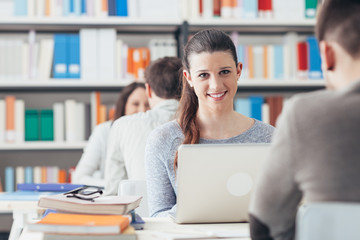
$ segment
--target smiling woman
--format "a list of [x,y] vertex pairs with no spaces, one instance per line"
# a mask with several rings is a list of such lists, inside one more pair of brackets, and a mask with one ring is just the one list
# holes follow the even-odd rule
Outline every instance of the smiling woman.
[[167,216],[168,212],[176,209],[176,189],[177,149],[182,144],[194,144],[209,143],[213,144],[236,143],[270,143],[274,127],[235,112],[233,106],[234,97],[237,91],[237,81],[241,75],[242,63],[237,62],[237,58],[235,46],[229,36],[221,31],[212,29],[199,32],[193,36],[184,48],[183,65],[182,94],[177,119],[161,126],[154,130],[148,138],[145,155],[149,204],[149,208],[151,216]]

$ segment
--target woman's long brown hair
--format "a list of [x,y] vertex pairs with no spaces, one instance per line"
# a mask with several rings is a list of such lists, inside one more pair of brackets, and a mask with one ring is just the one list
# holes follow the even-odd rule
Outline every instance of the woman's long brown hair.
[[[197,33],[189,40],[184,49],[184,53],[182,61],[184,70],[190,72],[190,64],[189,59],[190,55],[195,53],[198,54],[204,52],[212,53],[218,51],[226,51],[230,53],[234,60],[235,64],[237,64],[236,48],[230,37],[225,33],[221,31],[213,29],[207,29],[209,30],[204,30]],[[182,78],[182,92],[178,114],[178,118],[179,124],[184,135],[184,139],[183,144],[198,144],[200,139],[200,130],[196,120],[196,116],[199,105],[198,104],[198,99],[193,88],[189,84],[184,76]],[[174,169],[177,170],[178,152],[176,152],[174,163]]]

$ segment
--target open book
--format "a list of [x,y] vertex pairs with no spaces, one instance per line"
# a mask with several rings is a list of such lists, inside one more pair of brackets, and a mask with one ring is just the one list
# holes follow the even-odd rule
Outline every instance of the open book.
[[58,211],[78,213],[95,214],[126,214],[132,210],[139,206],[142,198],[141,196],[102,196],[97,198],[92,201],[84,200],[76,198],[68,197],[63,194],[56,194],[58,195],[45,196],[41,198],[38,202],[38,206],[43,208],[47,208],[54,209]]

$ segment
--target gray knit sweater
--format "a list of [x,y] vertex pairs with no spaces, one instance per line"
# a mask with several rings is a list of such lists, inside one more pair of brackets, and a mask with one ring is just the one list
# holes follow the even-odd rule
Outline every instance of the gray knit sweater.
[[[150,216],[155,216],[159,217],[163,216],[167,216],[169,211],[175,211],[176,207],[176,195],[177,189],[176,185],[174,167],[173,168],[175,154],[178,148],[183,142],[184,136],[178,123],[174,120],[155,129],[148,138],[145,154],[145,158],[147,182]],[[239,135],[230,138],[217,140],[200,139],[200,144],[212,144],[245,143],[269,143],[275,128],[260,121],[256,121],[250,129]]]
[[360,149],[359,145],[360,139],[360,80],[343,89],[335,91],[325,90],[298,95],[289,100],[278,122],[278,127],[273,139],[273,145],[270,151],[263,173],[259,178],[250,206],[250,217],[252,240],[272,239],[277,240],[287,240],[294,239],[295,229],[295,222],[298,205],[303,197],[304,202],[335,201],[345,201],[360,202]]

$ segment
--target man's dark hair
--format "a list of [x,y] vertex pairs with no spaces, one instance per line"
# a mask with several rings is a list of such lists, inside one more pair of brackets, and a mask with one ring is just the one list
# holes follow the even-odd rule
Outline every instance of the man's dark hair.
[[182,64],[180,59],[176,57],[165,57],[157,60],[152,63],[146,68],[145,73],[145,80],[150,86],[156,95],[161,98],[166,99],[180,99],[181,93],[182,88],[180,82],[181,84],[180,78],[182,71]]
[[323,40],[330,41],[334,41],[344,48],[347,53],[354,58],[360,57],[360,0],[325,0],[324,4],[321,7],[317,21],[316,30],[316,34],[319,42]]

